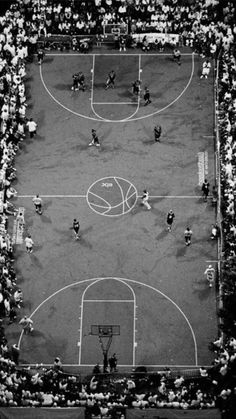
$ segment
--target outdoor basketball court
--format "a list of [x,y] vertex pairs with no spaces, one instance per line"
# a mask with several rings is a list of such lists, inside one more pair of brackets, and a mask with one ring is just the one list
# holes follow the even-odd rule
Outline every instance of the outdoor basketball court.
[[[209,288],[203,273],[210,262],[216,267],[218,246],[210,239],[211,226],[215,221],[215,212],[210,203],[203,203],[200,185],[205,177],[214,185],[213,102],[213,79],[200,81],[201,58],[189,53],[183,54],[181,67],[173,62],[170,54],[48,54],[41,68],[34,62],[29,68],[28,91],[30,96],[28,111],[38,122],[38,135],[33,141],[26,138],[16,160],[18,197],[14,203],[25,210],[25,233],[30,232],[35,243],[33,254],[27,254],[22,239],[16,231],[16,266],[19,285],[24,293],[24,312],[34,320],[34,332],[26,337],[15,323],[8,328],[9,342],[20,342],[22,364],[51,364],[56,356],[60,356],[64,365],[80,366],[83,370],[103,361],[102,344],[109,349],[109,354],[116,352],[118,357],[118,368],[144,365],[151,368],[168,366],[191,367],[211,364],[211,358],[207,345],[217,335],[215,290]],[[152,103],[146,108],[142,97],[132,95],[131,86],[133,81],[140,78],[150,90]],[[87,87],[85,92],[71,92],[72,73],[84,71]],[[44,201],[44,211],[42,216],[35,214],[32,199],[38,192]],[[117,73],[116,88],[105,90],[106,75],[112,69]],[[81,240],[75,242],[71,228],[74,217],[78,218],[81,226]],[[143,189],[149,190],[152,209],[148,211],[140,204]],[[97,130],[102,147],[88,147],[92,128]],[[176,216],[171,234],[166,229],[166,214],[172,208]],[[160,144],[154,144],[153,129],[158,122],[164,129]],[[188,225],[193,231],[192,246],[186,247],[184,241],[184,230]]]

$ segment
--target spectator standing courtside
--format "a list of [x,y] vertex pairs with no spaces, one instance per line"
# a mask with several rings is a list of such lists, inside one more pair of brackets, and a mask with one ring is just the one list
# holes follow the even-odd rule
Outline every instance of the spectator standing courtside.
[[92,140],[89,144],[89,146],[95,145],[96,147],[100,147],[100,143],[97,135],[96,130],[92,129]]
[[27,253],[32,253],[33,251],[33,245],[34,243],[32,239],[30,234],[29,233],[25,239],[25,241],[26,249]]
[[119,50],[121,53],[122,49],[124,51],[126,51],[126,40],[122,35],[119,40]]
[[202,73],[200,77],[200,78],[204,78],[203,77],[207,79],[210,72],[211,66],[211,64],[209,60],[207,60],[203,62],[202,69]]
[[173,51],[173,60],[179,64],[177,65],[181,65],[181,54],[179,49],[177,48],[176,47]]
[[185,238],[185,242],[186,246],[189,246],[191,244],[192,230],[188,227],[187,227],[184,233]]
[[32,119],[34,118],[30,118],[30,119],[26,124],[27,127],[30,135],[30,138],[32,138],[36,135],[37,131],[37,123]]
[[167,225],[168,231],[171,231],[173,222],[175,217],[175,215],[173,211],[171,209],[167,214]]
[[45,53],[44,53],[43,49],[40,48],[38,51],[37,56],[39,66],[40,65],[42,64]]
[[37,214],[42,215],[42,200],[39,196],[38,193],[32,200],[34,204],[36,213],[39,213]]

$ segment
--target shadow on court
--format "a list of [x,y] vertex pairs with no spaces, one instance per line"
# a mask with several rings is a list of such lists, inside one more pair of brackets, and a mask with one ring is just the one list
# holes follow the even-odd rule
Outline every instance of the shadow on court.
[[42,214],[41,217],[42,222],[47,223],[52,223],[52,222],[51,218]]

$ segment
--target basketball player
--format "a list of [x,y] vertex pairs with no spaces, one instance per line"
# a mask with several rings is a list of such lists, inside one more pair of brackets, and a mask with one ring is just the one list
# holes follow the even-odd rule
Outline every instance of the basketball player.
[[79,72],[78,75],[77,80],[78,88],[82,90],[83,91],[85,91],[85,77],[83,73],[84,72]]
[[39,213],[37,214],[42,215],[42,200],[39,196],[38,193],[32,200],[34,204],[36,213]]
[[149,199],[149,194],[146,189],[143,192],[142,200],[142,204],[149,210],[151,209],[151,207],[148,201]]
[[175,216],[174,212],[171,209],[167,214],[167,224],[168,228],[167,226],[169,233],[171,230],[172,226]]
[[89,146],[95,145],[96,147],[100,147],[100,143],[97,135],[96,130],[92,129],[92,140],[89,144]]
[[155,142],[160,142],[161,132],[162,134],[162,129],[160,125],[156,125],[154,128],[154,136]]
[[78,240],[80,240],[79,232],[80,226],[80,224],[78,220],[76,219],[74,219],[73,222],[73,230],[75,235],[75,239]]
[[185,242],[186,246],[189,246],[191,244],[191,240],[192,232],[189,227],[187,227],[184,233],[185,238]]
[[113,69],[112,71],[111,69],[111,72],[109,72],[106,83],[106,87],[105,88],[106,90],[110,87],[114,88],[115,86],[115,82],[116,74]]
[[141,81],[137,79],[138,80],[135,80],[132,84],[132,90],[133,94],[138,95],[140,94],[141,90]]
[[150,92],[148,88],[146,87],[145,86],[144,97],[145,102],[144,106],[146,106],[151,103],[150,96]]

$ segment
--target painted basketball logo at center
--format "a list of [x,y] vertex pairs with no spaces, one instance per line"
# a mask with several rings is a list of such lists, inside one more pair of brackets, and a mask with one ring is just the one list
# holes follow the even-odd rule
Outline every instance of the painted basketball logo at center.
[[112,176],[102,178],[94,182],[90,187],[87,192],[86,198],[89,206],[92,210],[101,215],[114,217],[123,215],[129,212],[135,206],[138,196],[137,190],[133,184],[127,180],[120,177]]

